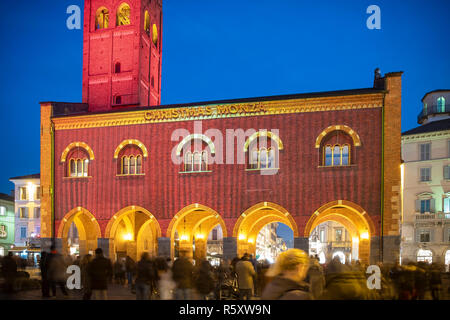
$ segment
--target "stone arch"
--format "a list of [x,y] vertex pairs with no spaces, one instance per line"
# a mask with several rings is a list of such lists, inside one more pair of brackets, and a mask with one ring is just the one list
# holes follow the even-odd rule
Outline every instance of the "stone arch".
[[69,211],[62,220],[57,231],[57,237],[62,239],[62,250],[64,254],[68,254],[69,250],[68,245],[68,235],[70,227],[74,222],[78,231],[79,239],[79,251],[81,256],[97,248],[97,239],[101,237],[101,229],[94,215],[84,208],[78,207]]
[[136,145],[143,153],[143,155],[146,159],[148,156],[148,151],[144,144],[138,140],[134,139],[127,139],[123,141],[122,141],[116,149],[114,153],[114,159],[118,159],[118,158],[120,151],[128,145]]
[[195,239],[195,247],[196,249],[195,258],[204,258],[206,255],[206,242],[209,232],[218,225],[222,227],[223,236],[227,238],[227,230],[225,222],[218,212],[206,206],[196,203],[185,207],[176,214],[170,222],[166,232],[166,237],[171,238],[171,257],[175,257],[175,234],[178,230],[179,240],[179,246],[180,250],[185,250],[189,256],[194,256],[192,243]]
[[[114,257],[118,258],[122,255],[128,255],[137,261],[141,254],[144,250],[152,255],[157,255],[157,240],[161,235],[161,229],[157,220],[151,212],[142,207],[133,205],[122,209],[112,216],[105,229],[105,238],[109,238],[109,245],[110,257]],[[142,245],[146,240],[151,242],[148,246]]]
[[312,214],[307,223],[304,230],[304,237],[308,238],[316,227],[321,224],[328,221],[334,221],[339,223],[347,229],[351,236],[353,241],[358,249],[358,255],[360,260],[368,264],[370,260],[370,245],[371,237],[377,235],[375,227],[371,219],[365,210],[358,205],[352,202],[344,200],[336,200],[328,203],[322,206]]
[[64,150],[61,156],[60,162],[61,161],[62,163],[66,162],[67,156],[70,151],[74,148],[78,147],[83,148],[87,152],[89,156],[89,160],[91,161],[95,159],[93,151],[91,147],[89,147],[89,145],[83,142],[72,142],[74,143],[70,143]]
[[192,140],[197,139],[201,140],[206,143],[209,147],[210,148],[211,154],[215,154],[215,146],[212,140],[207,136],[203,134],[192,134],[190,135],[185,137],[178,145],[176,151],[176,155],[179,156],[181,155],[181,152],[185,144]]
[[334,131],[343,131],[345,132],[352,138],[354,146],[357,147],[361,146],[361,141],[359,136],[354,130],[349,127],[345,125],[333,125],[328,127],[320,133],[316,140],[315,147],[316,148],[320,148],[322,140],[330,133]]
[[233,236],[237,238],[238,255],[241,255],[246,252],[250,253],[254,253],[256,249],[256,239],[260,230],[266,225],[271,223],[278,222],[285,224],[292,229],[295,237],[299,237],[298,227],[295,221],[289,212],[281,206],[277,204],[269,202],[261,202],[249,208],[241,214],[234,226],[233,232]]
[[261,130],[252,134],[246,141],[243,148],[244,153],[247,152],[249,147],[251,143],[259,137],[268,137],[276,142],[279,150],[283,150],[284,148],[283,142],[281,140],[278,135],[270,131]]

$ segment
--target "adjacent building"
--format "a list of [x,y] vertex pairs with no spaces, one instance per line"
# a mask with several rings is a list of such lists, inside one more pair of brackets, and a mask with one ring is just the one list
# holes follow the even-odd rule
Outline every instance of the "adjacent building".
[[403,173],[404,177],[401,257],[403,262],[410,261],[424,261],[450,264],[450,90],[438,90],[426,93],[422,100],[423,108],[418,117],[418,122],[420,126],[402,133],[402,156],[404,163]]
[[14,243],[17,248],[15,250],[30,250],[40,247],[41,217],[41,213],[40,209],[41,201],[40,174],[34,174],[23,176],[10,178],[10,181],[14,183],[15,187],[14,193],[15,195],[15,236]]
[[6,255],[13,246],[15,239],[15,208],[14,197],[0,192],[0,257]]

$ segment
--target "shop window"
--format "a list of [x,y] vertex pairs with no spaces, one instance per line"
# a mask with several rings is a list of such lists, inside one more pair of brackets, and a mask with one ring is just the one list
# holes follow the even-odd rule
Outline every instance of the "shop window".
[[103,7],[101,8],[99,8],[96,13],[95,24],[95,30],[104,29],[108,28],[109,24],[109,10]]
[[130,15],[131,11],[130,6],[126,3],[124,3],[120,5],[117,12],[117,26],[129,25],[131,24]]
[[419,249],[417,253],[417,262],[426,262],[430,264],[432,263],[433,254],[431,250]]

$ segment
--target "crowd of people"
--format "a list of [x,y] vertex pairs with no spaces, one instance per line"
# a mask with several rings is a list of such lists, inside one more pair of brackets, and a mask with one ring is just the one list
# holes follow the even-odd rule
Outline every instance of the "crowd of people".
[[[56,296],[58,288],[64,297],[70,296],[66,287],[68,265],[78,265],[81,271],[82,299],[108,300],[108,289],[111,283],[125,287],[140,300],[158,299],[163,300],[188,300],[233,299],[248,300],[252,299],[275,300],[361,300],[374,299],[401,300],[448,299],[450,295],[448,287],[443,286],[443,279],[450,280],[440,265],[421,262],[417,263],[410,262],[402,265],[377,265],[380,269],[379,288],[369,288],[368,283],[367,266],[360,264],[357,260],[343,265],[337,256],[326,264],[320,264],[317,257],[309,257],[303,250],[291,249],[280,254],[272,266],[267,261],[258,263],[252,255],[245,254],[230,261],[224,260],[217,266],[212,266],[208,260],[191,260],[186,252],[180,252],[180,257],[174,261],[160,257],[153,258],[147,253],[142,254],[138,263],[128,256],[117,260],[113,263],[103,255],[103,251],[99,248],[95,250],[95,255],[88,254],[73,260],[69,257],[65,257],[52,247],[49,253],[43,251],[40,260],[42,298]],[[14,292],[14,279],[18,276],[17,260],[10,254],[1,260],[1,273],[4,279],[3,290],[7,293]]]

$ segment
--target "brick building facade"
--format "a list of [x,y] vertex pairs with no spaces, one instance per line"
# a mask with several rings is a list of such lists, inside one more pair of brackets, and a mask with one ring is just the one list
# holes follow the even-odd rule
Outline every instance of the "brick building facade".
[[[197,257],[205,256],[208,233],[219,224],[223,228],[223,257],[231,258],[244,252],[254,252],[256,236],[263,226],[273,222],[282,222],[294,230],[294,246],[308,250],[308,237],[318,224],[331,220],[343,224],[359,244],[359,258],[364,261],[395,261],[399,252],[401,93],[401,72],[389,73],[382,77],[377,70],[373,88],[159,106],[160,90],[149,100],[140,77],[132,77],[132,85],[118,94],[137,94],[140,98],[132,103],[122,100],[120,106],[102,95],[115,96],[114,89],[98,92],[95,86],[99,76],[86,76],[86,62],[91,51],[102,52],[110,43],[93,42],[87,47],[85,38],[83,100],[81,104],[49,102],[41,103],[41,136],[42,236],[48,245],[50,238],[66,253],[67,233],[72,223],[76,224],[80,238],[80,254],[101,246],[112,258],[125,253],[136,257],[143,251],[173,257],[175,243]],[[143,0],[130,5],[129,26],[139,34],[147,28],[145,9],[156,2]],[[114,37],[122,32],[117,11],[116,26],[108,25],[107,31],[85,27],[85,37],[91,39],[106,33]],[[100,1],[86,1],[85,17],[90,17],[102,7]],[[132,64],[130,75],[140,75],[147,66]],[[150,15],[150,25],[161,25],[162,20]],[[157,37],[145,32],[140,37],[161,40],[160,30]],[[103,76],[113,82],[118,73]],[[152,47],[150,63],[154,57]],[[160,79],[160,69],[155,75]]]

